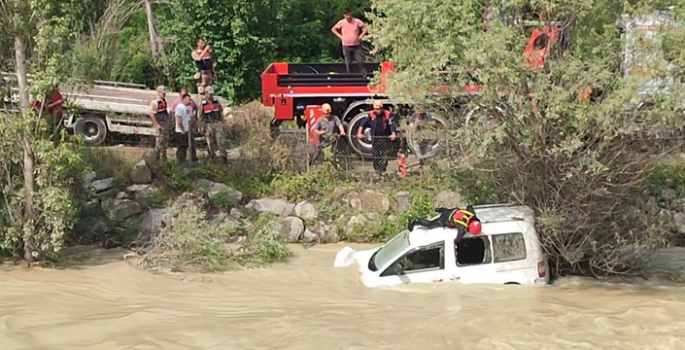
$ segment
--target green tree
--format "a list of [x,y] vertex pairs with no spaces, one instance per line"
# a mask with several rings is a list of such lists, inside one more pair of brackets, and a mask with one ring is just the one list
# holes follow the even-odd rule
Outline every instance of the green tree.
[[[538,228],[542,242],[558,272],[616,273],[634,271],[635,254],[647,253],[665,242],[664,230],[629,209],[631,204],[640,205],[645,184],[654,164],[652,159],[670,145],[659,140],[684,125],[683,108],[685,98],[681,84],[671,79],[685,46],[671,45],[670,64],[661,56],[661,40],[642,37],[631,43],[635,56],[632,64],[651,74],[647,77],[624,77],[620,66],[624,44],[617,21],[624,12],[632,17],[653,14],[660,4],[654,1],[633,1],[632,5],[614,1],[529,1],[502,0],[490,1],[492,18],[485,32],[479,14],[487,10],[472,2],[452,0],[415,2],[407,0],[372,0],[373,14],[372,33],[376,50],[384,52],[398,66],[389,85],[391,96],[408,96],[440,110],[453,111],[455,125],[462,125],[469,116],[469,124],[455,131],[456,149],[464,150],[450,168],[455,177],[471,176],[473,186],[495,191],[495,196],[486,200],[514,200],[533,207],[539,216]],[[530,18],[539,19],[542,11],[557,21],[567,36],[553,43],[543,69],[534,69],[525,64],[529,58],[522,55],[532,28],[515,24],[514,19]],[[444,84],[456,87],[468,84],[488,86],[481,94],[467,96],[459,87],[438,95],[424,93]],[[588,86],[594,88],[591,102],[578,98]],[[469,101],[465,110],[452,109],[465,99]],[[683,13],[681,5],[670,12],[676,16]],[[448,70],[446,74],[438,75],[437,70]],[[649,86],[660,87],[646,93]]]

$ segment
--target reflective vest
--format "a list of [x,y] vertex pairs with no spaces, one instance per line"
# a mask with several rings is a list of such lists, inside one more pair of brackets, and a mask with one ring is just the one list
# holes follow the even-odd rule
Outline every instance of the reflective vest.
[[205,122],[216,122],[220,121],[220,112],[221,106],[217,97],[213,97],[211,103],[205,99],[202,100],[202,104],[203,118]]
[[462,209],[454,209],[450,215],[451,220],[449,221],[455,226],[460,225],[464,227],[464,228],[468,228],[468,224],[471,219],[475,217],[475,213]]
[[[390,112],[387,110],[382,110],[382,112],[384,116],[384,120],[386,120],[386,121],[390,119]],[[369,112],[369,116],[372,121],[376,119],[376,115],[377,113],[374,109],[374,111]]]
[[158,120],[168,118],[168,109],[166,100],[163,98],[158,98],[156,99],[157,107],[156,116]]
[[[196,68],[200,71],[205,71],[212,70],[212,64],[211,55],[209,51],[207,51],[203,56],[201,60],[199,61],[195,61]],[[201,53],[203,51],[199,49],[196,50],[197,53]]]

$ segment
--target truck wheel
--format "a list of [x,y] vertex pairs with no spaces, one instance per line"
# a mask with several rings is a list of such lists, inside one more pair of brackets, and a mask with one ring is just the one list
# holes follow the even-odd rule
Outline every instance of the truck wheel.
[[84,117],[78,118],[74,126],[74,133],[83,136],[87,145],[100,145],[105,141],[107,134],[107,127],[104,118],[93,116]]
[[[428,151],[423,155],[427,158],[432,156],[436,154],[440,147],[444,147],[447,140],[438,138],[438,139],[433,141],[429,144]],[[441,130],[444,130],[446,135],[447,129],[447,124],[443,117],[433,113],[429,113],[430,116],[435,122],[437,125],[435,126]],[[414,137],[410,129],[408,129],[407,136],[407,140],[408,146],[412,152],[415,152],[414,146],[415,146],[413,141]]]
[[372,157],[371,139],[370,127],[363,131],[364,138],[359,140],[356,136],[362,120],[368,115],[368,111],[360,113],[350,120],[349,127],[347,131],[349,143],[355,153],[365,158],[369,158]]

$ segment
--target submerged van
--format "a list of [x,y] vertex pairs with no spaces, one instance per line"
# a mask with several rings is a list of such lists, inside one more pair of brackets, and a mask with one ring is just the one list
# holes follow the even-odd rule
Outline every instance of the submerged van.
[[345,267],[357,262],[360,266],[360,278],[366,287],[390,286],[409,283],[457,282],[469,284],[508,284],[545,285],[549,283],[548,262],[544,255],[535,229],[534,212],[529,207],[506,204],[497,204],[473,207],[482,223],[482,234],[475,236],[467,233],[460,243],[455,245],[457,230],[446,228],[426,229],[420,226],[415,227],[413,231],[403,231],[381,247],[369,250],[357,251],[347,246],[337,253],[333,267]]

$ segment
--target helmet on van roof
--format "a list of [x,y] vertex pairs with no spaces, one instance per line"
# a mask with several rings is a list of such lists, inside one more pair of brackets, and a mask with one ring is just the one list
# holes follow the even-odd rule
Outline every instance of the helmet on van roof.
[[468,223],[468,232],[472,234],[473,235],[477,235],[481,234],[482,230],[482,225],[479,219],[475,218],[471,218]]

